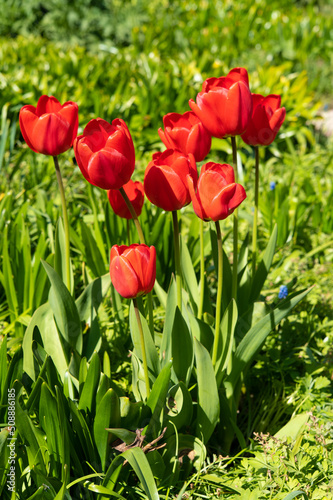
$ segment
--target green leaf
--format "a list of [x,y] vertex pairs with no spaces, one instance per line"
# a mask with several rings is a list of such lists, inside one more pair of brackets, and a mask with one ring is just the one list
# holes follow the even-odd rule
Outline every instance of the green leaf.
[[[149,373],[149,377],[154,380],[155,380],[158,375],[160,371],[160,363],[158,358],[158,354],[147,323],[145,317],[139,311],[142,326],[143,330],[146,353],[147,358],[147,362]],[[136,316],[135,314],[133,302],[132,301],[130,308],[130,327],[131,335],[136,355],[142,361],[141,343],[139,330]]]
[[258,298],[266,279],[272,263],[275,251],[277,239],[278,232],[276,224],[271,235],[270,239],[266,248],[262,259],[256,271],[252,284],[250,295],[250,301],[255,302]]
[[281,428],[274,436],[280,439],[291,438],[292,440],[296,440],[303,429],[309,418],[309,413],[302,413],[290,419],[288,423]]
[[106,268],[104,261],[95,239],[89,227],[88,227],[81,218],[80,224],[82,239],[84,246],[84,252],[86,261],[88,266],[93,273],[96,278],[105,274]]
[[149,397],[147,401],[147,406],[151,409],[152,415],[148,427],[146,434],[152,434],[156,437],[160,432],[163,419],[163,410],[166,404],[166,398],[168,391],[169,382],[171,373],[172,361],[168,361],[170,362],[164,366],[153,385]]
[[149,463],[146,456],[140,447],[136,447],[125,451],[119,456],[127,460],[130,464],[138,477],[149,500],[159,500],[159,497],[154,479]]
[[96,446],[100,457],[103,471],[105,470],[105,466],[110,448],[109,444],[111,437],[107,429],[109,427],[118,427],[120,423],[120,405],[119,398],[113,389],[109,389],[104,396],[97,408],[93,429]]
[[199,298],[199,290],[197,281],[194,269],[189,251],[187,246],[182,237],[180,237],[180,247],[181,263],[182,275],[185,282],[187,290],[189,294],[192,308],[196,316],[198,307],[200,299]]
[[37,328],[41,337],[45,351],[52,359],[62,380],[64,380],[65,374],[68,369],[68,365],[61,340],[60,340],[58,330],[54,321],[54,317],[49,302],[41,306],[37,309],[32,317],[27,329],[23,338],[23,370],[35,381],[38,374],[38,367],[35,362],[32,346],[34,341],[35,327]]
[[218,392],[212,360],[208,352],[196,338],[194,341],[197,372],[198,394],[197,425],[196,436],[202,436],[203,443],[207,442],[212,434],[219,419],[220,410]]
[[217,383],[217,387],[219,387],[224,376],[232,354],[234,339],[235,328],[237,323],[238,316],[237,305],[234,299],[232,299],[224,313],[223,316],[220,327],[221,340],[219,343],[219,345],[217,357],[217,361],[215,367],[215,371]]
[[165,315],[165,319],[161,344],[160,351],[161,362],[162,366],[169,361],[172,357],[172,333],[174,322],[175,313],[177,305],[177,295],[176,284],[173,278],[168,292],[167,298]]
[[310,292],[311,288],[297,294],[289,296],[284,300],[272,311],[263,318],[255,325],[250,329],[239,344],[233,357],[233,364],[231,373],[226,380],[228,388],[228,397],[230,397],[238,381],[240,375],[254,358],[257,353],[263,344],[268,335],[282,319],[286,317],[294,306],[296,305]]
[[304,499],[307,500],[308,500],[308,496],[304,491],[298,490],[297,491],[289,493],[283,500],[291,500],[296,497],[299,496],[304,496]]
[[80,318],[74,301],[71,295],[59,276],[56,272],[50,265],[43,261],[43,265],[48,275],[52,286],[49,293],[49,300],[54,316],[56,324],[61,334],[66,341],[80,353],[82,352],[82,335]]
[[76,306],[81,320],[91,325],[92,320],[94,319],[97,313],[98,309],[104,298],[111,284],[110,274],[108,273],[102,276],[97,278],[90,283],[88,285],[81,294],[76,301]]
[[78,407],[81,410],[91,412],[95,404],[96,393],[100,377],[101,369],[99,357],[97,353],[95,353],[92,358],[89,367],[86,378],[84,382],[82,391],[80,393],[80,397]]
[[[56,226],[55,239],[54,265],[54,269],[62,280],[65,281],[67,265],[67,261],[65,249],[66,248],[65,235],[63,223],[61,218],[59,218]],[[70,262],[70,289],[73,293],[74,284],[74,280],[71,261]]]
[[193,404],[190,392],[189,391],[183,382],[179,382],[179,383],[173,386],[169,391],[167,400],[169,409],[167,416],[167,420],[172,422],[176,426],[177,430],[181,430],[182,426],[188,426],[192,422],[193,408]]
[[46,383],[44,382],[41,387],[39,409],[39,418],[41,426],[45,432],[47,440],[49,455],[53,455],[53,459],[56,464],[63,463],[63,457],[61,455],[61,451],[63,447],[61,431],[57,410],[57,404],[55,399]]
[[194,359],[193,344],[192,336],[186,322],[181,313],[178,307],[176,307],[172,332],[172,350],[173,368],[178,379],[182,381],[187,385],[188,385],[192,372]]

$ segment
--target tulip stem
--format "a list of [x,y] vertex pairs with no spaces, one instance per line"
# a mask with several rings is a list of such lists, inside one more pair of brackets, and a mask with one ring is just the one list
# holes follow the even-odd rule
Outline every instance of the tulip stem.
[[122,186],[119,190],[122,195],[127,206],[130,212],[136,227],[138,233],[139,239],[141,244],[145,244],[145,240],[142,229],[140,224],[136,213],[133,206],[126,193],[123,187]]
[[144,336],[140,314],[138,307],[138,303],[136,298],[134,298],[133,301],[134,308],[139,330],[141,347],[144,372],[145,381],[146,389],[146,394],[148,400],[150,393],[149,375],[148,372],[147,360],[145,346]]
[[252,278],[254,278],[255,273],[256,269],[257,249],[257,235],[258,217],[259,195],[259,150],[258,146],[254,146],[255,154],[255,203],[254,207],[253,228],[252,251]]
[[71,290],[70,265],[70,245],[69,226],[65,195],[63,183],[58,160],[57,156],[53,157],[55,167],[58,184],[59,187],[62,206],[63,217],[65,237],[65,251],[66,273],[66,285],[69,291]]
[[177,294],[177,304],[180,311],[182,311],[182,285],[181,274],[180,251],[180,237],[178,220],[177,211],[172,211],[173,224],[174,228],[174,243],[175,265],[176,274]]
[[218,284],[216,304],[215,332],[213,348],[212,357],[212,362],[214,369],[217,359],[218,347],[220,335],[220,325],[221,319],[222,299],[223,277],[223,257],[222,240],[219,220],[215,222],[217,238],[218,256]]
[[[233,237],[233,265],[232,286],[232,298],[237,299],[238,272],[238,210],[237,207],[234,211]],[[232,149],[233,157],[233,166],[234,170],[235,182],[236,184],[238,181],[238,176],[237,155],[237,151],[236,138],[231,136]]]
[[131,243],[130,230],[130,224],[128,219],[126,219],[126,225],[127,233],[128,245],[132,244]]
[[[122,186],[119,190],[130,212],[138,233],[140,244],[146,244],[143,232],[139,221],[136,213],[133,206],[126,193]],[[152,337],[154,340],[154,330],[153,309],[152,292],[147,293],[148,309],[149,326]]]
[[203,311],[204,297],[204,283],[205,271],[204,250],[204,223],[202,219],[200,219],[200,300],[198,312],[198,319],[202,318]]

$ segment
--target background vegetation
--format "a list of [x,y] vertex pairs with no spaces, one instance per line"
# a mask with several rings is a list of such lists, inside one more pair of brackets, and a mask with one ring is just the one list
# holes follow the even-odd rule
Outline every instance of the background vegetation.
[[[192,476],[185,484],[180,480],[170,494],[187,498],[285,499],[288,493],[301,489],[312,499],[333,498],[333,431],[332,427],[333,319],[332,309],[333,141],[318,128],[321,110],[332,108],[331,86],[333,61],[332,1],[218,1],[116,0],[68,2],[61,0],[36,1],[0,0],[0,54],[0,316],[1,340],[8,333],[8,366],[18,359],[9,378],[21,377],[25,385],[29,385],[22,373],[22,339],[34,310],[47,300],[49,284],[39,258],[52,261],[57,246],[56,225],[61,212],[60,199],[56,189],[52,162],[45,157],[32,153],[24,143],[18,128],[18,112],[22,105],[36,102],[41,94],[55,95],[60,101],[73,100],[79,104],[80,130],[92,118],[99,116],[109,121],[117,117],[123,118],[129,126],[135,143],[137,160],[137,178],[141,178],[152,153],[163,148],[157,133],[165,113],[188,111],[188,99],[194,98],[206,77],[225,75],[232,67],[243,66],[249,70],[252,92],[281,94],[287,117],[277,140],[261,154],[260,246],[265,247],[275,222],[279,226],[278,251],[263,294],[274,303],[281,284],[287,284],[290,290],[315,284],[315,288],[269,338],[244,383],[240,427],[249,440],[242,451],[235,445],[232,458],[219,457],[218,440],[211,447],[205,469]],[[69,151],[63,167],[70,217],[76,296],[91,279],[107,273],[109,247],[125,241],[126,227],[113,217],[104,192],[87,187]],[[130,390],[128,351],[131,347],[126,318],[119,318],[111,309],[109,295],[99,310],[99,327],[104,351],[109,354],[113,376],[126,391]],[[167,244],[171,228],[166,224],[163,238],[155,237],[165,278],[164,286],[168,286],[172,269],[172,249]],[[252,150],[239,141],[243,180],[251,200],[254,162]],[[198,254],[194,219],[190,210],[185,210],[182,231],[187,234],[192,258]],[[227,141],[214,140],[211,157],[226,162],[232,149]],[[297,422],[297,428],[272,438],[289,420],[293,414],[307,414],[307,420]],[[142,492],[133,481],[125,491],[129,498],[137,498]],[[251,218],[251,212],[242,213],[244,235]],[[276,182],[275,191],[269,188],[271,180]]]

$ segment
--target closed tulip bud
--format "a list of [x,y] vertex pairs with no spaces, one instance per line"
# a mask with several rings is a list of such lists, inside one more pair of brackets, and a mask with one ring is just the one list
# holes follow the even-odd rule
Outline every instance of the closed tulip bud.
[[235,183],[234,172],[233,167],[227,164],[220,164],[209,162],[203,166],[199,177],[196,192],[193,181],[189,175],[187,179],[194,210],[198,217],[206,221],[211,220],[215,222],[226,218],[235,210],[246,197],[245,191],[242,185]]
[[169,113],[163,117],[164,132],[161,127],[158,131],[160,137],[166,148],[175,149],[187,155],[191,153],[197,162],[201,161],[206,157],[210,150],[211,146],[211,136],[198,117],[191,110],[183,114],[173,113]]
[[[144,189],[142,183],[138,181],[133,181],[131,180],[127,183],[123,187],[135,211],[138,217],[141,213],[144,201]],[[111,206],[115,214],[123,218],[129,219],[133,218],[130,212],[122,195],[118,189],[113,189],[108,191],[108,198]]]
[[191,199],[187,182],[187,176],[191,177],[195,186],[197,182],[197,173],[196,164],[193,155],[190,154],[187,156],[175,150],[168,149],[163,152],[155,153],[151,162],[149,163],[145,172],[144,183],[144,188],[147,198],[155,205],[167,211],[173,211],[178,210],[190,203]]
[[78,105],[71,101],[65,102],[62,106],[56,97],[44,95],[39,98],[36,108],[32,105],[26,105],[21,108],[19,115],[20,128],[24,139],[28,146],[34,151],[45,155],[56,156],[68,150],[72,146],[78,130]]
[[78,136],[74,142],[74,152],[79,167],[83,175],[88,182],[103,189],[118,189],[129,181],[133,173],[135,165],[135,152],[133,142],[127,126],[122,119],[114,119],[111,124],[101,118],[97,118],[90,121],[85,128],[82,135]]
[[281,102],[281,96],[272,94],[265,97],[259,94],[252,94],[253,106],[252,116],[245,132],[241,136],[244,142],[252,146],[267,145],[271,144],[274,140],[285,118],[286,112],[284,107],[280,108]]
[[207,79],[203,84],[202,91],[197,96],[196,103],[190,99],[189,104],[194,113],[195,113],[212,136],[219,138],[240,135],[246,130],[252,111],[252,99],[249,87],[248,74],[244,68],[235,68],[230,71],[226,77],[214,78]]
[[125,298],[134,298],[149,293],[152,289],[154,285],[156,276],[156,251],[154,246],[149,246],[141,244],[133,244],[129,246],[122,245],[122,246],[115,245],[111,248],[110,261],[110,274],[112,283],[119,294]]

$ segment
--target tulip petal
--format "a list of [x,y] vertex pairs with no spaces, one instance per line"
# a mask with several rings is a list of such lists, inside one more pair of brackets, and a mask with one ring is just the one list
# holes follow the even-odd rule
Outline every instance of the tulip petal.
[[57,156],[71,147],[71,135],[68,134],[69,130],[69,124],[57,114],[52,113],[42,115],[35,123],[34,127],[30,134],[31,140],[38,152],[47,155]]
[[62,107],[59,101],[53,96],[50,96],[44,95],[39,98],[36,109],[36,113],[39,117],[43,115],[44,114],[53,113],[57,113],[61,108]]
[[19,115],[19,120],[21,132],[24,139],[27,144],[34,152],[38,152],[35,145],[31,140],[31,132],[35,127],[38,118],[36,114],[36,108],[31,105],[26,105],[21,108]]
[[78,126],[78,106],[76,103],[72,102],[66,102],[63,106],[58,113],[65,121],[69,123],[69,129],[71,132],[70,140],[71,144],[72,145],[76,136],[77,136]]
[[193,178],[189,175],[187,175],[187,182],[188,186],[194,211],[198,217],[202,219],[203,220],[207,220],[210,218],[209,217],[206,213],[202,205],[199,195],[195,192],[194,187]]
[[252,109],[252,98],[248,87],[242,82],[236,82],[229,90],[226,103],[224,110],[225,115],[224,115],[226,134],[233,136],[242,134],[245,130],[251,117]]
[[111,280],[115,288],[119,294],[125,298],[133,298],[137,297],[140,292],[140,284],[136,273],[132,266],[126,258],[122,256],[118,256],[111,260],[110,269]]
[[87,171],[92,183],[103,189],[118,189],[128,182],[134,170],[134,165],[129,163],[128,159],[121,153],[115,150],[104,149],[92,155],[89,161]]
[[190,202],[190,198],[186,188],[183,182],[177,173],[169,166],[165,165],[161,168],[152,164],[148,171],[146,170],[144,181],[144,187],[146,195],[152,203],[167,211],[173,211],[181,208]]

